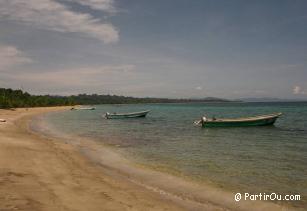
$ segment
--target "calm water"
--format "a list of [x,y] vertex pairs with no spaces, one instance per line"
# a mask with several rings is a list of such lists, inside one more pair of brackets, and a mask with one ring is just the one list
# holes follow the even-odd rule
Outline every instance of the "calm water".
[[[301,194],[302,202],[290,202],[295,206],[307,206],[306,200],[307,196],[307,103],[221,103],[217,104],[165,104],[143,105],[106,105],[98,106],[96,111],[69,111],[47,115],[47,121],[57,129],[63,132],[92,138],[114,146],[124,155],[138,163],[159,170],[201,182],[210,183],[234,192],[267,193]],[[283,112],[283,116],[277,120],[275,126],[242,128],[211,128],[205,129],[193,125],[193,121],[200,118],[204,114],[209,117],[213,115],[217,117],[236,117],[270,113]],[[151,109],[147,118],[139,119],[107,120],[100,116],[106,112],[122,112],[144,110]]]

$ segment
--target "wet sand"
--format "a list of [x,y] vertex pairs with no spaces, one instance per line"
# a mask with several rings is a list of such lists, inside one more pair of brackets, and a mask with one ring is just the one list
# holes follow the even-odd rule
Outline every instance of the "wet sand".
[[58,111],[70,108],[64,107],[48,108],[16,109],[16,111],[0,110],[0,118],[8,120],[0,124],[0,210],[89,210],[93,211],[98,210],[288,210],[272,203],[252,202],[235,202],[233,193],[227,193],[216,189],[189,183],[173,176],[135,167],[106,148],[101,146],[97,147],[95,142],[86,142],[86,147],[81,141],[79,146],[62,141],[36,134],[30,131],[29,122],[33,116],[47,112]]

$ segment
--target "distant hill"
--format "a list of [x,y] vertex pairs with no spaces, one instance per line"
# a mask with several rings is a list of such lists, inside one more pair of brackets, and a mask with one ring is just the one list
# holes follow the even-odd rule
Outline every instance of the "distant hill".
[[301,101],[303,100],[295,99],[289,99],[273,98],[266,97],[262,98],[241,98],[238,100],[245,102],[292,102]]
[[157,98],[141,98],[121,96],[113,95],[83,94],[68,96],[37,95],[32,95],[28,93],[21,90],[14,90],[10,89],[0,88],[0,108],[7,108],[26,107],[59,106],[64,105],[68,106],[79,105],[109,104],[124,104],[147,103],[181,103],[204,102],[232,102],[225,99],[210,97],[199,99],[179,99]]
[[112,95],[99,95],[95,94],[89,95],[85,94],[81,94],[79,95],[71,96],[72,99],[79,104],[121,104],[142,103],[179,103],[200,102],[230,102],[229,100],[217,98],[210,97],[199,99],[180,99],[158,98],[149,98],[151,97],[141,98],[131,97]]

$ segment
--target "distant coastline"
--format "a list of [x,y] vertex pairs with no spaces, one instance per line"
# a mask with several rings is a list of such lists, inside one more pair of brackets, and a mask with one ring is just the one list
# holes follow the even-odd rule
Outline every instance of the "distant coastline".
[[276,102],[307,102],[307,100],[305,99],[289,99],[275,98],[271,98],[267,97],[263,98],[259,97],[260,98],[241,98],[237,99],[238,101],[245,102],[257,102],[261,103],[261,102],[265,103]]
[[162,98],[144,97],[142,98],[113,95],[83,94],[67,96],[47,95],[32,95],[28,93],[21,90],[16,90],[10,89],[0,88],[0,108],[8,108],[31,107],[37,107],[60,106],[88,105],[109,104],[129,104],[152,103],[198,103],[211,102],[215,103],[220,102],[238,102],[225,99],[218,98],[212,97],[208,97],[197,99],[178,99]]
[[194,98],[166,98],[144,97],[135,97],[115,95],[95,94],[83,94],[67,96],[53,95],[33,95],[28,93],[21,90],[17,90],[2,88],[0,88],[0,109],[22,108],[33,107],[65,106],[86,105],[113,104],[113,105],[128,104],[161,104],[168,103],[166,104],[181,103],[250,103],[273,102],[307,102],[307,100],[299,99],[290,99],[268,98],[241,98],[232,100],[228,99],[214,97]]

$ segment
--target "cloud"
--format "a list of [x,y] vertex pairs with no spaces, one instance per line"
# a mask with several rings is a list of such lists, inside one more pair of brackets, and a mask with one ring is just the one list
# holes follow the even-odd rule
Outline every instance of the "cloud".
[[[0,0],[0,18],[16,21],[19,23],[34,26],[38,28],[61,32],[69,32],[80,33],[86,36],[95,38],[107,43],[117,42],[119,38],[119,32],[111,23],[104,23],[100,20],[87,13],[81,13],[70,10],[67,6],[53,0]],[[107,0],[88,0],[90,1],[75,0],[76,2],[88,5],[103,10],[111,9],[112,7],[111,1]]]
[[297,95],[302,94],[303,95],[307,94],[307,92],[301,89],[303,88],[299,87],[301,86],[295,85],[293,89],[293,94]]
[[0,71],[3,70],[5,70],[10,67],[23,64],[30,63],[33,61],[22,52],[15,47],[13,46],[4,45],[0,45]]
[[[0,82],[6,86],[14,88],[20,87],[21,85],[28,91],[38,94],[75,94],[88,92],[89,93],[111,93],[115,92],[120,93],[129,90],[129,85],[135,85],[137,81],[138,73],[134,71],[136,67],[131,64],[125,64],[123,65],[93,66],[76,68],[70,67],[66,69],[50,70],[46,70],[39,72],[19,72],[19,74],[2,74],[0,78]],[[5,83],[9,80],[9,84]]]
[[293,90],[293,94],[300,94],[301,90],[300,86],[294,86]]
[[69,86],[84,86],[89,87],[97,84],[106,83],[111,83],[118,78],[126,79],[128,77],[132,74],[135,67],[134,65],[117,65],[113,66],[88,67],[80,68],[74,68],[44,72],[32,73],[21,73],[17,75],[10,75],[10,80],[19,81],[26,83],[41,85],[46,84],[52,84],[52,86],[60,86],[64,87]]
[[114,1],[112,0],[68,0],[66,1],[73,2],[78,3],[78,4],[90,7],[91,9],[103,11],[107,12],[112,13],[116,12],[116,10],[114,6]]

